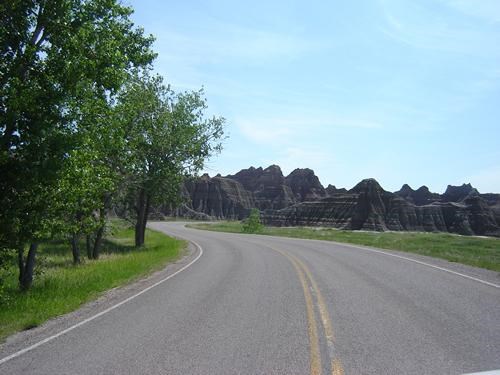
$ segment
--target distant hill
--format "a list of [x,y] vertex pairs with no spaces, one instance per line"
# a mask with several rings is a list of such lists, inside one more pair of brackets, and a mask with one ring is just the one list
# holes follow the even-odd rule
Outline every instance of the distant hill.
[[296,169],[285,177],[278,165],[272,165],[264,169],[251,167],[240,171],[234,175],[210,177],[206,175],[188,180],[183,186],[184,204],[174,210],[164,210],[166,214],[201,219],[244,219],[252,208],[261,209],[263,221],[267,224],[281,226],[327,226],[352,230],[452,232],[467,235],[477,235],[500,236],[500,194],[482,194],[468,183],[458,187],[449,185],[443,194],[430,192],[425,185],[415,190],[405,183],[399,191],[393,193],[384,190],[375,179],[365,179],[349,190],[330,185],[325,189],[312,169]]

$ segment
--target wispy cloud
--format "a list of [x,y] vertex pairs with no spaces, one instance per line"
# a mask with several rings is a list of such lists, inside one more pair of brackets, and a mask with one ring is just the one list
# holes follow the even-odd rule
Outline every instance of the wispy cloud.
[[[154,44],[158,54],[158,67],[165,70],[159,72],[170,78],[173,84],[177,87],[188,89],[199,87],[202,83],[213,92],[217,91],[222,94],[243,94],[253,88],[241,87],[241,82],[248,73],[248,69],[259,69],[294,61],[302,58],[309,57],[328,48],[328,41],[322,41],[303,37],[297,34],[289,33],[284,30],[270,30],[218,23],[213,21],[207,23],[205,30],[162,30],[161,35]],[[230,77],[240,76],[237,82]],[[264,90],[261,94],[267,94]]]
[[[411,74],[397,77],[393,86],[381,86],[388,92],[408,92],[425,90],[429,92],[427,96],[421,96],[415,104],[415,108],[422,108],[424,122],[427,118],[436,120],[431,122],[444,124],[449,118],[468,111],[477,106],[494,92],[500,88],[500,76],[498,66],[500,62],[500,28],[495,20],[500,18],[500,0],[443,0],[431,2],[420,2],[396,0],[378,0],[384,18],[380,27],[384,34],[408,49],[421,60],[413,66]],[[394,97],[395,102],[403,102]]]
[[253,142],[260,144],[273,144],[280,146],[294,143],[317,137],[321,137],[322,131],[335,128],[364,129],[379,129],[383,127],[381,123],[373,120],[368,120],[354,116],[340,116],[333,114],[318,114],[298,113],[294,115],[250,117],[240,117],[235,120],[235,124],[244,137]]
[[270,118],[265,119],[240,119],[235,122],[243,136],[252,141],[259,144],[275,143],[280,143],[288,141],[299,134],[297,124],[292,121],[290,122],[284,119]]
[[320,49],[322,45],[317,42],[294,35],[288,33],[246,28],[232,25],[216,25],[208,32],[202,34],[196,33],[163,32],[161,41],[158,45],[160,54],[166,61],[194,64],[212,64],[229,62],[234,60],[241,61],[247,64],[265,64],[276,59],[293,59],[315,50]]
[[454,8],[467,15],[477,17],[484,20],[496,23],[500,22],[500,2],[497,0],[444,0],[449,6]]
[[[461,54],[483,56],[500,55],[500,52],[497,47],[500,35],[500,30],[490,29],[472,20],[465,21],[459,17],[443,17],[441,12],[436,11],[440,6],[451,7],[462,12],[462,16],[476,16],[487,17],[491,20],[500,17],[499,8],[500,2],[494,0],[496,7],[492,2],[472,1],[462,1],[446,0],[426,7],[422,2],[413,2],[389,0],[378,0],[385,18],[385,25],[381,26],[381,30],[392,39],[415,48]],[[481,7],[485,4],[490,4],[490,8],[496,10],[490,13]]]

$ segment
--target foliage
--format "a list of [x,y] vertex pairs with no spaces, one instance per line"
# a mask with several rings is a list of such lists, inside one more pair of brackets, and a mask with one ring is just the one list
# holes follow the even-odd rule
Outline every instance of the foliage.
[[252,208],[248,218],[246,219],[242,222],[241,231],[245,233],[261,233],[263,228],[263,226],[261,223],[260,216],[260,212],[257,208]]
[[15,252],[12,250],[6,250],[4,251],[0,251],[0,305],[5,305],[8,301],[8,296],[5,290],[6,288],[5,283],[6,285],[6,280],[10,278],[14,275],[13,268],[15,256]]
[[57,239],[70,240],[75,264],[80,263],[81,238],[85,236],[88,259],[97,259],[103,239],[107,213],[117,196],[126,202],[136,219],[136,245],[143,245],[149,208],[154,204],[175,203],[179,198],[179,190],[183,176],[199,171],[207,158],[220,151],[224,118],[205,118],[206,101],[202,90],[177,94],[164,84],[162,78],[148,74],[155,54],[150,50],[154,37],[144,35],[143,30],[134,26],[130,19],[132,11],[118,0],[100,0],[20,1],[8,0],[0,3],[0,187],[0,262],[15,250],[18,256],[20,288],[27,290],[32,284],[38,244],[49,239]]
[[126,159],[124,163],[127,177],[124,202],[128,212],[136,221],[137,246],[141,246],[144,240],[143,234],[151,205],[175,203],[179,200],[179,190],[183,179],[186,175],[195,173],[201,169],[206,159],[221,149],[220,139],[223,135],[224,118],[205,118],[204,113],[207,107],[202,90],[177,94],[168,86],[164,86],[162,77],[143,74],[136,76],[128,83],[120,94],[116,112],[117,121],[122,128],[125,135],[125,148],[122,153]]
[[15,246],[47,234],[43,222],[49,213],[48,209],[54,201],[52,194],[68,152],[74,148],[79,139],[78,126],[71,117],[73,107],[82,103],[90,95],[106,100],[112,93],[118,90],[127,77],[127,71],[133,66],[141,66],[151,61],[154,56],[149,49],[153,38],[143,36],[141,29],[134,29],[128,17],[132,10],[114,1],[102,0],[88,1],[74,0],[70,1],[34,1],[30,2],[6,1],[0,7],[0,52],[2,56],[0,74],[0,166],[3,178],[0,187],[2,198],[2,242]]
[[[144,36],[142,30],[134,27],[129,18],[132,10],[115,0],[20,1],[8,0],[0,3],[0,176],[0,251],[15,249],[23,256],[25,244],[53,236],[61,230],[61,224],[66,222],[59,212],[65,208],[59,205],[63,190],[70,209],[67,216],[74,216],[74,207],[80,200],[88,198],[89,187],[79,181],[68,189],[61,180],[78,180],[79,171],[71,177],[76,164],[83,166],[81,148],[90,142],[95,146],[97,139],[88,136],[93,133],[84,130],[85,123],[79,115],[100,114],[102,109],[95,106],[98,101],[102,106],[112,106],[113,98],[133,69],[146,66],[155,57],[150,48],[154,38]],[[32,268],[34,257],[26,265]],[[94,179],[100,179],[99,174],[94,174]],[[76,202],[69,202],[74,197]],[[88,191],[77,191],[82,188]]]

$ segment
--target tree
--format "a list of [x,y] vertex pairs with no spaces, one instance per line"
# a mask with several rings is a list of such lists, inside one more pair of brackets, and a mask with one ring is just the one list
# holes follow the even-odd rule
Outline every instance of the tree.
[[[115,0],[34,0],[30,1],[6,0],[0,3],[0,173],[0,251],[7,249],[16,249],[18,254],[21,288],[26,289],[31,287],[37,242],[51,236],[56,229],[50,216],[54,202],[54,194],[69,154],[81,142],[79,124],[72,119],[75,107],[86,101],[89,95],[109,103],[125,81],[133,68],[147,66],[155,57],[150,48],[153,38],[144,36],[141,29],[135,28],[129,17],[132,11]],[[28,254],[25,258],[25,247],[30,243]]]
[[56,232],[68,234],[72,250],[74,263],[80,263],[80,256],[79,239],[83,234],[89,239],[87,253],[90,259],[96,259],[98,255],[90,239],[93,233],[99,230],[103,224],[102,220],[106,216],[101,213],[105,208],[105,202],[103,198],[115,190],[116,183],[113,171],[101,157],[102,155],[94,144],[96,139],[88,139],[69,153],[59,179],[56,189],[53,193],[57,198],[52,209],[53,211],[50,216],[54,218],[53,228],[57,228]]
[[111,198],[117,189],[121,178],[121,172],[119,166],[123,158],[119,157],[124,151],[123,142],[123,135],[114,118],[114,110],[112,105],[102,98],[94,97],[89,90],[87,97],[78,104],[73,106],[72,117],[74,123],[78,124],[75,146],[67,155],[58,182],[57,188],[54,193],[58,197],[54,206],[56,211],[53,215],[59,233],[69,234],[75,264],[80,262],[79,239],[83,234],[86,238],[88,259],[97,259],[99,255],[99,249],[106,222],[106,214],[111,204]]
[[249,217],[243,221],[242,231],[245,233],[258,233],[262,231],[262,226],[260,218],[260,212],[257,208],[252,208],[250,212]]
[[143,246],[145,239],[145,230],[150,210],[153,205],[172,203],[178,200],[182,180],[187,175],[195,173],[202,168],[205,160],[221,149],[220,139],[223,135],[224,118],[220,117],[205,119],[204,112],[207,107],[202,90],[177,94],[168,86],[164,85],[161,77],[145,74],[137,77],[128,84],[120,97],[116,110],[125,129],[126,137],[126,149],[128,173],[125,202],[135,221],[135,246]]

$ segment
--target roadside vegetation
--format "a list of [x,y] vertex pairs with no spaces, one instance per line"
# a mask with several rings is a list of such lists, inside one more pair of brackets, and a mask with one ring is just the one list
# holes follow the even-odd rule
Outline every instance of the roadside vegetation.
[[135,251],[135,239],[133,226],[121,220],[113,220],[107,229],[108,233],[103,242],[100,260],[83,260],[79,265],[74,265],[71,253],[67,251],[67,241],[54,241],[40,244],[37,271],[37,281],[29,291],[19,291],[16,269],[12,267],[4,272],[4,293],[0,311],[0,341],[13,332],[38,326],[48,319],[74,310],[84,303],[97,297],[106,290],[122,285],[161,268],[181,256],[186,243],[155,231],[146,230],[146,245],[139,251]]
[[[207,159],[221,150],[224,118],[206,115],[207,103],[202,90],[174,92],[161,76],[152,73],[156,53],[152,49],[154,39],[131,21],[132,9],[118,0],[37,1],[0,2],[0,194],[0,307],[8,304],[18,313],[18,328],[39,322],[53,313],[45,313],[46,307],[31,317],[23,318],[29,302],[37,304],[35,296],[51,296],[55,314],[61,312],[57,305],[76,306],[87,298],[81,282],[99,283],[99,291],[148,269],[147,254],[154,255],[155,235],[146,236],[146,226],[151,208],[160,205],[173,207],[178,203],[183,179],[200,171]],[[133,240],[131,244],[128,229],[124,248],[118,241],[120,237],[105,239],[105,232],[111,212],[133,223]],[[123,274],[115,270],[117,278],[103,279],[104,269],[122,263],[124,268]],[[60,299],[66,294],[80,296],[70,303]],[[24,294],[12,291],[15,283]],[[64,293],[52,295],[59,287]],[[17,276],[12,274],[16,266]]]
[[260,219],[260,212],[257,208],[253,208],[250,213],[248,218],[247,218],[241,222],[241,228],[242,232],[251,234],[252,233],[261,233],[263,228],[263,226]]
[[[455,262],[500,272],[500,239],[464,236],[441,233],[384,232],[368,232],[339,230],[334,228],[288,227],[270,227],[266,226],[261,228],[259,234],[296,238],[334,241],[376,247],[385,249],[396,250],[439,258]],[[209,224],[189,224],[188,226],[193,228],[223,232],[240,233],[245,233],[245,223],[233,221],[231,222],[220,222]]]

